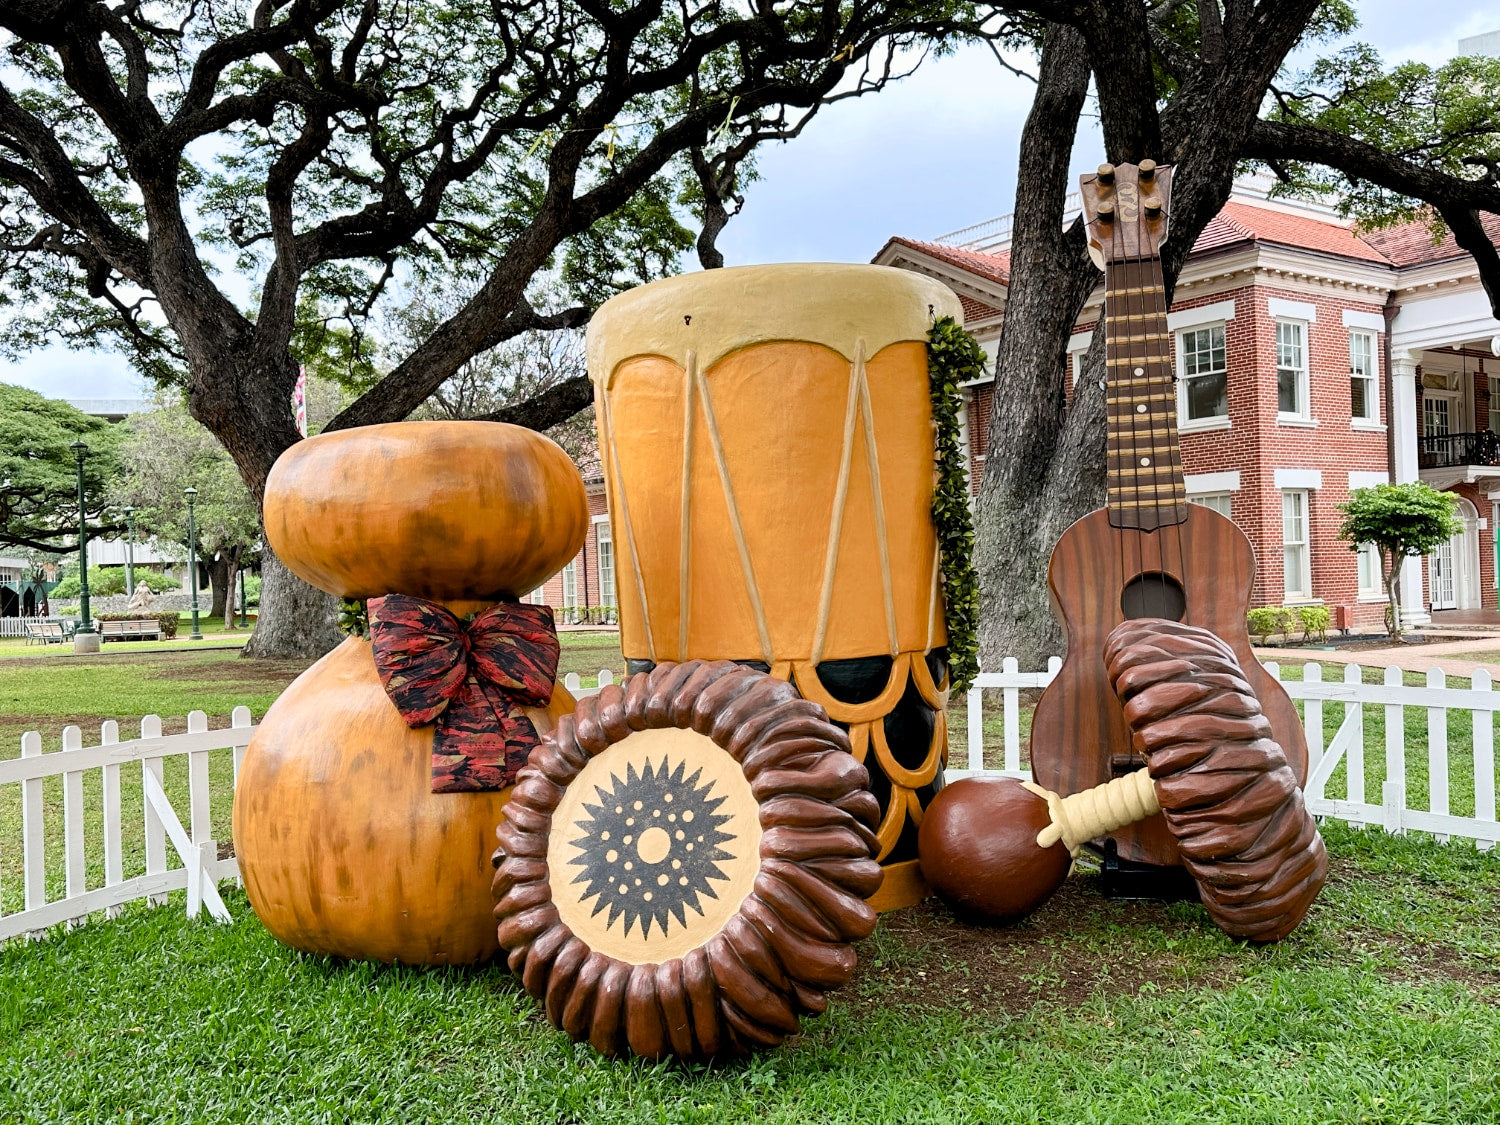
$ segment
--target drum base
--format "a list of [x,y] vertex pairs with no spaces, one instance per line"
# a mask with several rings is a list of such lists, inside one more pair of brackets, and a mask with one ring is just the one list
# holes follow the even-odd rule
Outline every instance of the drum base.
[[920,869],[919,860],[914,859],[883,865],[884,880],[879,890],[865,901],[874,909],[882,913],[914,905],[931,894],[931,890]]

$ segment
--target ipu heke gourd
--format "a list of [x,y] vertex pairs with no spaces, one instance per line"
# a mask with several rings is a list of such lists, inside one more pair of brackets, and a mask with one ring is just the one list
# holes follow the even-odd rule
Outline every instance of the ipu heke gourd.
[[[266,713],[245,755],[233,809],[235,845],[250,902],[267,929],[288,945],[312,952],[410,964],[462,964],[483,960],[498,949],[491,909],[491,852],[509,791],[448,793],[431,792],[432,725],[409,729],[384,691],[367,639],[351,637],[299,676]],[[409,422],[337,431],[299,442],[280,457],[267,482],[263,521],[270,546],[293,574],[344,599],[399,593],[438,601],[460,616],[529,592],[573,557],[583,544],[589,520],[584,485],[569,457],[550,440],[525,428],[485,422]],[[572,698],[559,684],[547,708],[526,710],[541,734],[572,708]]]

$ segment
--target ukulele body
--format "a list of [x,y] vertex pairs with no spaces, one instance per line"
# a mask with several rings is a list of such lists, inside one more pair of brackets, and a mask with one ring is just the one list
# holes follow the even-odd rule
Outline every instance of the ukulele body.
[[[1132,752],[1130,734],[1101,656],[1109,633],[1127,617],[1169,617],[1210,630],[1231,645],[1301,785],[1306,782],[1307,752],[1301,720],[1285,690],[1264,669],[1252,652],[1246,619],[1255,567],[1253,548],[1237,524],[1205,506],[1187,504],[1187,521],[1151,531],[1112,527],[1107,509],[1080,518],[1062,535],[1051,556],[1048,578],[1054,609],[1065,631],[1065,662],[1037,705],[1030,733],[1030,764],[1037,783],[1064,795],[1085,790],[1140,768],[1145,762]],[[1114,834],[1121,859],[1164,866],[1180,863],[1176,846],[1160,813]]]

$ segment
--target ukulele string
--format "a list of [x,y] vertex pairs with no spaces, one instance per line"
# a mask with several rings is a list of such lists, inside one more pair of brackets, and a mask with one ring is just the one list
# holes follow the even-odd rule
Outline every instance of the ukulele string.
[[[1125,337],[1129,362],[1128,371],[1133,400],[1143,400],[1142,391],[1150,388],[1145,380],[1144,341],[1135,339],[1140,334],[1134,331],[1139,293],[1134,291],[1140,289],[1140,259],[1132,258],[1126,267],[1125,316]],[[1144,515],[1146,490],[1142,486],[1145,467],[1142,463],[1141,442],[1143,437],[1136,408],[1141,402],[1133,402],[1130,407],[1132,452],[1130,472],[1134,484],[1136,565],[1134,577],[1142,577],[1146,574]],[[1143,596],[1149,588],[1148,581],[1142,581],[1139,587]],[[1142,609],[1150,609],[1143,597]]]
[[[1156,419],[1160,386],[1159,356],[1155,338],[1157,334],[1156,303],[1151,293],[1154,281],[1154,259],[1143,257],[1138,262],[1137,302],[1141,327],[1143,361],[1141,368],[1147,381],[1146,441],[1151,465],[1150,481],[1153,530],[1157,558],[1155,573],[1159,595],[1156,617],[1166,617],[1168,608],[1168,587],[1166,553],[1167,536],[1162,502],[1160,452]],[[1144,248],[1147,230],[1143,216],[1141,234]]]
[[[1166,337],[1159,342],[1162,353],[1163,379],[1163,411],[1162,428],[1168,451],[1168,465],[1172,512],[1178,556],[1179,573],[1186,570],[1185,547],[1185,524],[1189,514],[1186,507],[1185,479],[1182,470],[1180,445],[1176,421],[1176,388],[1169,365],[1172,361],[1169,336],[1166,332],[1167,305],[1165,296],[1164,277],[1158,248],[1158,255],[1153,264],[1153,303],[1158,325]],[[1187,616],[1184,586],[1183,619]]]
[[[1133,346],[1129,339],[1131,262],[1127,259],[1114,265],[1113,282],[1106,295],[1107,329],[1111,355],[1109,366],[1112,385],[1120,389],[1117,397],[1128,418],[1128,456],[1125,441],[1117,441],[1118,475],[1121,487],[1122,507],[1120,538],[1122,553],[1121,578],[1126,587],[1134,576],[1140,573],[1142,561],[1139,526],[1141,503],[1139,468],[1139,436],[1131,401],[1135,396],[1134,370],[1136,366]],[[1130,550],[1126,534],[1133,529],[1135,534],[1129,537],[1136,547],[1136,565],[1133,572],[1130,568]]]

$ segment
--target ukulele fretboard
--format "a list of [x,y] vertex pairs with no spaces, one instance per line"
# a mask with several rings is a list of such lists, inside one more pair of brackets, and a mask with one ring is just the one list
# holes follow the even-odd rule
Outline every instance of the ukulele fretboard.
[[1107,508],[1112,526],[1151,530],[1184,522],[1188,518],[1176,418],[1176,397],[1160,259],[1154,257],[1111,262],[1107,267],[1104,311],[1107,337],[1107,439],[1108,475]]

